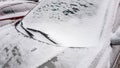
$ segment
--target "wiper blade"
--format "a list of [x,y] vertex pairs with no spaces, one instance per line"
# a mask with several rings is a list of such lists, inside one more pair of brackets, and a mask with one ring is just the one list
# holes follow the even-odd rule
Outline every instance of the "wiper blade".
[[29,28],[26,28],[29,30],[35,32],[37,32],[41,34],[50,41],[54,43],[54,44],[58,44],[56,42],[49,38],[51,37],[47,36],[49,35],[41,31]]
[[[17,29],[17,27],[20,23],[21,28],[28,34],[30,38],[33,38],[34,35],[28,31],[23,27],[23,23],[20,21],[19,21],[15,23],[15,28],[18,32],[22,33]],[[26,36],[23,32],[22,34],[24,34]]]
[[[23,22],[19,21],[14,24],[15,28],[17,31],[26,37],[28,37],[34,40],[37,40],[39,42],[45,43],[49,45],[52,45],[49,43],[40,40],[38,40],[34,38],[34,35],[26,29],[23,27]],[[17,27],[20,26],[26,32],[26,34],[22,32]],[[26,35],[26,34],[28,34]],[[55,44],[55,43],[54,43]]]

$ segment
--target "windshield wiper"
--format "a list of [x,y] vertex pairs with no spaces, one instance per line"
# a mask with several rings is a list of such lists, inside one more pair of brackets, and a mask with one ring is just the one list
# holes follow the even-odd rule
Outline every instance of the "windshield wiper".
[[49,35],[41,31],[29,28],[26,28],[29,30],[35,32],[37,32],[41,34],[50,41],[54,43],[54,44],[58,44],[56,42],[49,38],[51,37],[47,36]]
[[[19,21],[15,23],[15,29],[22,34],[26,36],[34,39],[33,35],[34,36],[31,32],[27,31],[29,30],[35,32],[37,32],[41,34],[50,41],[54,43],[54,44],[58,44],[57,43],[53,41],[53,40],[48,37],[48,34],[45,33],[41,31],[29,28],[25,29],[23,26],[23,23],[20,21]],[[20,23],[21,28],[30,36],[28,36],[18,30],[17,27]]]
[[34,35],[28,31],[23,27],[23,23],[21,21],[17,21],[19,22],[15,23],[15,29],[19,32],[26,36],[28,36],[18,30],[17,27],[19,23],[21,27],[27,34],[28,34],[30,38],[33,38]]

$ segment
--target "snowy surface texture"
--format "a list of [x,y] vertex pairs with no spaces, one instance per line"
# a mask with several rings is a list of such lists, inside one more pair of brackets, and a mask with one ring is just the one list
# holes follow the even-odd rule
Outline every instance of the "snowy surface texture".
[[[109,65],[109,61],[108,61],[110,57],[111,48],[109,47],[103,47],[102,50],[99,51],[99,48],[69,48],[67,49],[59,55],[50,60],[46,63],[38,67],[39,68],[110,68]],[[94,61],[93,59],[94,56]]]
[[[0,68],[33,68],[47,68],[45,67],[52,68],[80,68],[78,67],[87,68],[91,68],[95,67],[100,60],[103,54],[107,51],[108,54],[109,52],[109,46],[105,45],[102,47],[86,48],[72,48],[56,47],[54,44],[48,44],[48,42],[50,43],[50,41],[46,39],[47,38],[41,36],[41,40],[42,39],[46,42],[37,41],[29,37],[25,36],[17,31],[14,26],[13,23],[12,25],[8,25],[0,28],[1,32],[0,37],[0,43],[1,41],[0,48]],[[105,57],[110,57],[107,55],[105,55]],[[108,61],[108,58],[105,60]],[[45,63],[46,62],[48,63]],[[85,63],[87,64],[84,64]]]
[[98,44],[99,44],[103,28],[104,24],[105,26],[104,22],[105,12],[107,11],[107,7],[109,2],[109,0],[104,1],[102,0],[53,0],[47,1],[49,0],[42,0],[39,5],[25,17],[21,23],[22,23],[24,28],[30,32],[33,33],[33,38],[40,40],[37,32],[42,32],[48,36],[49,38],[60,46],[71,47],[88,47],[95,46]]
[[0,48],[1,46],[0,51],[0,68],[35,68],[41,64],[44,64],[42,63],[47,61],[45,60],[48,60],[60,53],[60,52],[64,50],[64,48],[54,46],[43,42],[39,42],[29,38],[30,37],[25,37],[21,34],[16,31],[14,27],[14,25],[7,25],[9,26],[2,27],[0,30],[1,30],[0,41]]
[[[112,26],[115,10],[116,10],[117,0],[111,0],[109,3],[109,0],[93,0],[86,0],[82,0],[74,2],[66,0],[59,0],[61,1],[54,0],[50,0],[50,2],[47,0],[43,0],[31,13],[26,16],[22,22],[17,22],[16,24],[12,24],[2,27],[0,27],[0,68],[96,68],[94,67],[101,68],[110,68],[109,65],[109,56],[110,50],[111,50],[109,45],[110,43],[110,38],[109,40],[110,34],[109,36],[111,28],[112,30],[111,24]],[[73,48],[60,47],[55,43],[59,43],[61,40],[55,36],[53,35],[59,35],[60,37],[60,34],[54,34],[53,31],[54,33],[52,26],[55,25],[55,29],[57,29],[56,31],[58,31],[57,27],[61,27],[62,31],[59,33],[61,33],[61,37],[66,37],[66,38],[70,37],[63,36],[64,31],[62,27],[71,26],[70,29],[73,30],[79,30],[78,28],[81,27],[80,31],[81,31],[82,35],[76,36],[75,37],[87,37],[85,41],[88,45],[83,45],[85,46],[80,45],[79,48],[74,48],[74,46],[71,42]],[[80,15],[77,13],[81,12],[81,11],[77,11],[76,13],[72,10],[75,14],[71,14],[71,10],[67,15],[61,12],[64,10],[62,8],[60,12],[59,10],[60,16],[60,20],[55,18],[49,18],[50,15],[55,13],[49,13],[51,12],[55,12],[56,14],[56,11],[52,11],[49,9],[50,12],[45,11],[45,13],[41,12],[40,13],[44,15],[38,15],[39,13],[40,12],[36,11],[41,5],[41,7],[47,4],[50,5],[53,1],[57,2],[61,2],[62,1],[68,4],[69,5],[72,3],[77,3],[75,2],[83,3],[87,3],[83,6],[79,6],[82,7],[78,9],[83,9],[82,11],[86,11],[86,12],[83,12],[83,16],[81,13]],[[83,7],[87,4],[92,2],[96,8],[87,10],[89,9]],[[89,47],[87,46],[91,46],[90,40],[94,40],[92,42],[92,44],[96,43],[98,38],[102,41],[99,45],[98,42],[95,47]],[[73,31],[67,31],[68,35],[72,33],[71,35],[75,36],[74,35]],[[66,45],[66,39],[61,41],[60,43],[65,43]],[[90,11],[91,14],[86,14],[87,11]],[[65,31],[69,30],[69,28],[67,27]],[[47,26],[49,27],[47,28],[43,28]],[[38,18],[39,16],[43,18]],[[72,20],[76,22],[71,22]],[[79,34],[77,31],[75,31],[75,32]],[[84,30],[82,33],[81,29],[82,30]],[[71,27],[73,27],[75,29],[73,29]],[[95,12],[95,13],[92,12],[96,11]],[[35,13],[37,12],[38,14]],[[49,24],[50,26],[47,25]]]

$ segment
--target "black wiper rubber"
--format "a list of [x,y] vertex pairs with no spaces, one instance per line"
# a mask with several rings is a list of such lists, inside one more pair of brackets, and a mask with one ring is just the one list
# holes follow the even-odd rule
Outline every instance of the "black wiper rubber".
[[19,21],[15,23],[15,27],[17,27],[17,25],[21,22]]
[[[35,39],[33,36],[34,36],[33,34],[26,30],[23,26],[23,23],[21,21],[16,22],[14,25],[16,30],[20,33],[26,37],[28,37],[34,40],[37,40],[38,42],[46,43],[47,45],[52,45],[46,42],[40,40]],[[28,34],[27,36],[27,35],[18,30],[17,26],[20,24],[20,26]],[[28,36],[28,35],[30,35]]]
[[[17,21],[19,22],[15,23],[15,28],[18,32],[22,33],[17,29],[18,24],[20,24],[20,25],[24,31],[28,34],[30,38],[33,38],[34,35],[28,31],[23,27],[23,23],[21,21]],[[23,32],[22,34],[26,36]]]
[[32,39],[34,35],[28,31],[23,27],[23,23],[21,21],[21,26]]
[[16,30],[21,33],[17,28],[17,27],[20,23],[20,21],[16,22],[14,25]]
[[45,33],[41,31],[29,28],[26,28],[31,31],[40,33],[41,34],[46,38],[55,44],[57,44],[57,43],[53,41],[53,40],[48,37],[48,34]]

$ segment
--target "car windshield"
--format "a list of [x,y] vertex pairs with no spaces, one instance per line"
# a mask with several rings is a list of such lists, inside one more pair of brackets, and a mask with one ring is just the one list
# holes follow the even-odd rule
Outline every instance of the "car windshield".
[[[108,5],[104,2],[99,0],[48,0],[43,0],[21,21],[22,26],[29,36],[35,39],[40,40],[40,35],[38,34],[41,34],[50,41],[55,44],[57,44],[61,46],[70,47],[87,47],[92,46],[98,44],[99,39],[100,39],[102,28],[103,27],[104,27],[103,23],[103,19],[105,14],[103,13],[107,10],[102,7],[106,5]],[[101,4],[102,2],[102,6]],[[99,13],[98,11],[99,9]],[[96,19],[96,23],[95,21]]]

